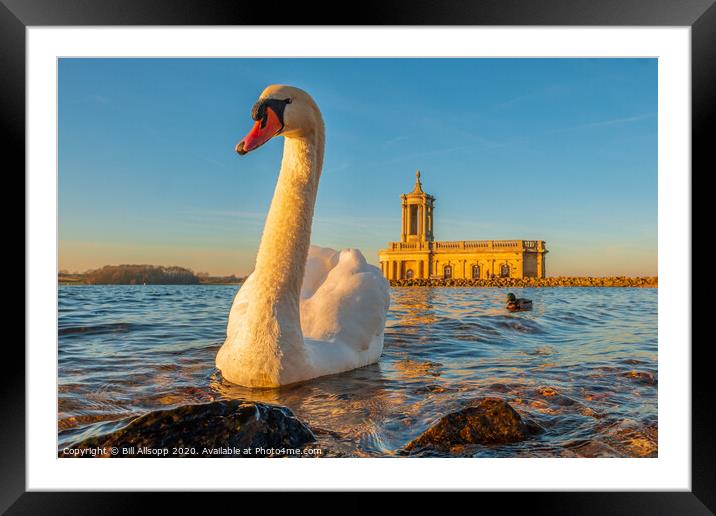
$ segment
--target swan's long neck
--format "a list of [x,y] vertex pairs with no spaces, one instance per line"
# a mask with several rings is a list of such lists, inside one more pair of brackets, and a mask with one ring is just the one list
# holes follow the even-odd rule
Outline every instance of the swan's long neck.
[[312,220],[323,159],[323,130],[307,138],[286,138],[281,169],[259,247],[254,275],[263,300],[273,303],[279,300],[294,301],[297,308],[310,241]]
[[299,299],[310,243],[312,219],[323,160],[324,144],[323,122],[310,135],[302,137],[286,137],[281,169],[259,248],[254,273],[254,294],[251,300],[246,322],[250,340],[256,354],[264,357],[268,376],[273,382],[279,378],[283,384],[291,381],[283,376],[282,368],[289,361],[295,365],[306,360],[301,329]]

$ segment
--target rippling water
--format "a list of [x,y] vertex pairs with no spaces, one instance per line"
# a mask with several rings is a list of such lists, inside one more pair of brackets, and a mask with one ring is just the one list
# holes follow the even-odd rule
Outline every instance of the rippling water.
[[392,456],[444,414],[465,406],[479,396],[498,396],[509,402],[518,412],[545,427],[544,434],[512,445],[481,446],[459,452],[472,456],[548,457],[553,456],[657,456],[657,289],[573,288],[513,289],[518,296],[534,299],[534,311],[509,314],[504,308],[505,289],[393,288],[383,356],[378,364],[280,389],[254,390],[228,384],[214,367],[214,357],[223,341],[226,319],[237,286],[61,286],[59,290],[59,337],[58,422],[60,446],[123,426],[132,417],[153,410],[220,399],[239,398],[285,405],[312,428],[323,445],[335,456]]

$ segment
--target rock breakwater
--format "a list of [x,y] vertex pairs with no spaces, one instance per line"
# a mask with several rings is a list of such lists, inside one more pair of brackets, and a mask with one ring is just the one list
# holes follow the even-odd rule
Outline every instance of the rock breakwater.
[[499,288],[537,288],[560,287],[620,287],[643,288],[658,288],[658,277],[549,277],[545,278],[503,278],[481,279],[464,279],[460,278],[446,279],[441,278],[421,279],[403,279],[390,281],[391,286],[402,287],[476,287]]

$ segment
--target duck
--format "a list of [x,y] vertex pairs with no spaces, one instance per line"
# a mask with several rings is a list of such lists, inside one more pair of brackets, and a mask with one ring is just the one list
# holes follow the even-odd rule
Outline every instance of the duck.
[[519,311],[531,310],[533,305],[533,301],[525,298],[518,298],[512,293],[507,293],[507,310],[514,312]]
[[251,388],[275,388],[363,367],[378,362],[383,350],[385,322],[390,303],[389,285],[379,268],[369,264],[358,249],[335,249],[311,245],[311,229],[319,182],[323,166],[325,135],[323,116],[315,100],[304,90],[286,85],[272,85],[265,88],[251,110],[254,126],[236,146],[235,151],[242,156],[252,152],[277,136],[283,138],[283,155],[277,181],[259,245],[254,269],[237,292],[229,312],[225,339],[216,356],[215,363],[223,378],[229,382]]

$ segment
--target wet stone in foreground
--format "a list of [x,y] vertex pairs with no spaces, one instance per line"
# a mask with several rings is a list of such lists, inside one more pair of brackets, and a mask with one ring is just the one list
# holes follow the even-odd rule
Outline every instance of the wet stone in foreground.
[[498,398],[481,398],[473,402],[470,406],[442,417],[439,421],[405,446],[404,450],[409,453],[424,450],[445,450],[458,449],[465,445],[474,445],[505,444],[521,441],[532,435],[544,431],[536,423],[524,420],[507,402]]
[[[151,412],[134,420],[124,428],[105,435],[88,438],[66,449],[60,450],[59,457],[153,457],[157,456],[178,457],[234,457],[286,455],[280,451],[300,449],[316,440],[310,429],[293,415],[289,408],[261,403],[231,400],[195,405],[187,405],[172,409]],[[100,453],[80,453],[95,449]]]

